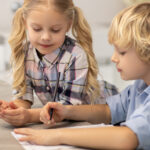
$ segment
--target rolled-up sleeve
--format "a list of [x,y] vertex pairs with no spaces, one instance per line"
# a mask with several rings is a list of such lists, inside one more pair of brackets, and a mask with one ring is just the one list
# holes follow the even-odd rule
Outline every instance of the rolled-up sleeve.
[[124,91],[117,95],[116,96],[107,98],[107,103],[109,106],[111,112],[112,122],[113,124],[118,123],[120,123],[121,126],[126,126],[132,130],[136,135],[138,139],[139,143],[138,149],[140,149],[149,150],[150,148],[150,104],[150,86],[147,86],[143,80],[136,80],[133,86],[128,86]]
[[111,123],[114,124],[121,122],[126,120],[127,110],[128,112],[129,99],[130,91],[129,93],[130,89],[130,86],[129,86],[119,94],[112,96],[106,98],[106,102],[108,105],[110,109],[111,113]]
[[21,97],[21,99],[31,101],[29,102],[34,103],[33,89],[32,82],[31,83],[31,79],[27,74],[26,77],[26,90],[25,94]]
[[[130,128],[137,136],[139,141],[139,147],[137,148],[143,148],[144,146],[144,149],[149,149],[150,147],[150,101],[148,103],[144,104],[135,111],[126,122],[121,123],[122,126],[126,126]],[[150,97],[148,98],[150,99]]]

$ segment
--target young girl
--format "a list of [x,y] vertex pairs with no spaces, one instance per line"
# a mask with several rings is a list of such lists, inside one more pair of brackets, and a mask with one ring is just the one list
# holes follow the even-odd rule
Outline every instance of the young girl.
[[110,28],[109,35],[109,42],[114,45],[115,49],[112,59],[113,62],[116,63],[116,67],[120,73],[122,79],[127,80],[136,80],[134,84],[129,86],[123,91],[120,94],[106,98],[107,104],[92,105],[70,106],[64,106],[60,104],[54,103],[49,103],[45,106],[41,112],[41,121],[47,124],[49,121],[49,116],[48,112],[52,107],[54,110],[53,121],[58,122],[64,119],[68,119],[81,120],[89,121],[95,123],[100,123],[113,124],[120,123],[120,126],[109,126],[97,128],[69,129],[58,129],[46,130],[20,129],[16,129],[14,132],[27,135],[19,140],[23,141],[27,141],[43,145],[54,145],[65,144],[86,147],[100,149],[140,149],[149,150],[150,148],[150,77],[150,3],[146,3],[142,3],[125,9],[118,14],[113,20]]
[[[15,110],[6,110],[1,113],[0,117],[13,125],[22,125],[31,122],[38,122],[40,109],[32,110],[24,108],[30,108],[34,101],[33,91],[38,97],[43,104],[53,100],[57,79],[59,82],[55,101],[64,104],[70,104],[74,105],[81,104],[88,104],[99,97],[100,95],[99,85],[97,81],[98,67],[92,47],[92,39],[90,29],[88,24],[78,7],[74,6],[72,0],[25,0],[23,6],[17,10],[13,20],[13,27],[9,42],[12,50],[12,54],[13,80],[13,89],[15,89],[15,101],[7,106],[5,102],[1,100],[0,104],[2,108],[10,108]],[[72,28],[72,33],[76,40],[76,41],[66,35],[70,28]],[[115,92],[114,86],[111,90]],[[33,120],[29,120],[30,117]]]

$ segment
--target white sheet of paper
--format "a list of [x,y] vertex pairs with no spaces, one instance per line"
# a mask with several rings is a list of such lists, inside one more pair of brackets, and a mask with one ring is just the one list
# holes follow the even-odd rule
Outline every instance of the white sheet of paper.
[[[70,150],[72,149],[85,150],[83,149],[72,146],[65,145],[53,146],[43,146],[31,144],[27,142],[20,142],[18,139],[22,137],[24,135],[16,134],[13,132],[11,132],[11,133],[21,145],[25,150]],[[95,124],[93,125],[79,126],[71,127],[68,128],[90,128],[101,127],[110,126],[112,125],[98,124]]]

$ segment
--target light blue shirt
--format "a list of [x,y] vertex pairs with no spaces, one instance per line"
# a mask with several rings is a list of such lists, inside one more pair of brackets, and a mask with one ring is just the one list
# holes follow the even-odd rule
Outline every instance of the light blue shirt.
[[150,86],[147,86],[143,80],[136,80],[134,84],[129,86],[119,94],[107,98],[106,100],[108,105],[109,105],[111,112],[111,119],[112,117],[111,123],[114,124],[121,122],[121,126],[126,126],[128,127],[136,134],[139,141],[139,144],[138,149],[150,150]]

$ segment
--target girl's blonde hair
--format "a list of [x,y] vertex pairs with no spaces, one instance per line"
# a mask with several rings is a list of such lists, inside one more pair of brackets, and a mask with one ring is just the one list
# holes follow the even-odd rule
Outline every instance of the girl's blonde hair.
[[109,43],[117,46],[120,48],[134,48],[139,56],[141,60],[142,60],[147,63],[149,63],[150,61],[150,2],[144,2],[146,3],[141,3],[136,5],[132,5],[132,6],[127,8],[123,10],[118,14],[116,15],[112,21],[112,23],[109,30],[109,36],[108,34],[109,39]]
[[16,96],[21,96],[25,93],[26,89],[25,80],[25,68],[24,64],[25,58],[25,51],[24,51],[26,43],[25,23],[24,21],[28,15],[33,9],[40,8],[41,6],[42,5],[47,7],[53,4],[55,9],[60,12],[65,14],[72,22],[72,33],[75,38],[77,41],[85,51],[87,55],[89,65],[89,69],[87,77],[87,82],[85,90],[86,93],[90,96],[91,100],[92,100],[99,96],[100,94],[100,89],[99,85],[97,81],[98,69],[98,65],[96,61],[95,56],[93,52],[91,31],[89,25],[83,15],[80,9],[74,5],[72,0],[24,0],[24,3],[22,7],[18,9],[13,19],[13,26],[11,34],[9,41],[12,51],[11,59],[13,71],[13,88],[20,92]]

